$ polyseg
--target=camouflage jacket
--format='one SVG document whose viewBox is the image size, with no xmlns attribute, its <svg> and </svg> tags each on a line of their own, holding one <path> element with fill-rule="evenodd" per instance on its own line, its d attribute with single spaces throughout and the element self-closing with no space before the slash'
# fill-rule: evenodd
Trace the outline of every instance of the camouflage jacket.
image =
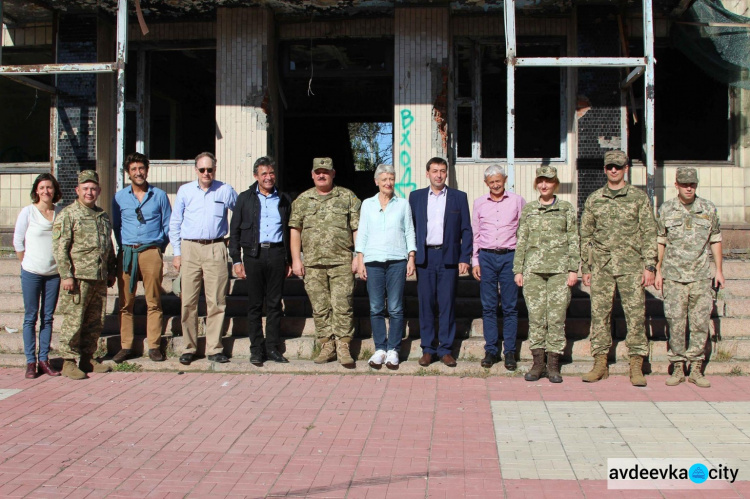
<svg viewBox="0 0 750 499">
<path fill-rule="evenodd" d="M 562 273 L 570 271 L 577 272 L 579 267 L 580 258 L 579 238 L 578 234 L 576 210 L 571 203 L 557 198 L 555 203 L 551 205 L 542 205 L 538 200 L 527 203 L 522 211 L 517 232 L 517 243 L 513 265 L 513 273 L 517 274 L 526 272 L 543 273 Z"/>
<path fill-rule="evenodd" d="M 710 278 L 709 260 L 710 244 L 720 242 L 722 238 L 718 214 L 715 206 L 711 201 L 697 197 L 688 211 L 678 198 L 664 202 L 659 210 L 657 243 L 666 246 L 661 267 L 661 273 L 665 279 L 681 282 L 691 282 Z"/>
<path fill-rule="evenodd" d="M 289 221 L 289 227 L 301 230 L 302 248 L 305 266 L 351 264 L 354 246 L 353 233 L 358 227 L 361 202 L 352 191 L 335 185 L 331 192 L 324 196 L 318 195 L 315 187 L 305 191 L 293 202 L 291 215 Z"/>
<path fill-rule="evenodd" d="M 53 225 L 53 253 L 62 279 L 73 277 L 79 279 L 105 281 L 115 273 L 116 259 L 111 238 L 112 234 L 112 227 L 109 217 L 105 211 L 98 207 L 92 209 L 85 206 L 77 200 L 60 212 Z"/>
<path fill-rule="evenodd" d="M 583 263 L 583 273 L 604 271 L 611 275 L 623 275 L 643 272 L 645 266 L 655 266 L 657 262 L 656 223 L 651 205 L 645 193 L 629 184 L 615 193 L 605 186 L 592 193 L 585 202 L 580 226 L 581 246 L 581 259 Z"/>
</svg>

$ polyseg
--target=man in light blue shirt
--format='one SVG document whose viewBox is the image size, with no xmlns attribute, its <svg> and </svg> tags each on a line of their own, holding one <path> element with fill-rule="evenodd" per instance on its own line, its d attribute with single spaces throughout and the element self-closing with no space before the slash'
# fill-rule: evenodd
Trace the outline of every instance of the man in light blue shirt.
<svg viewBox="0 0 750 499">
<path fill-rule="evenodd" d="M 118 364 L 134 356 L 133 347 L 134 340 L 133 313 L 137 281 L 142 279 L 147 307 L 147 337 L 149 358 L 157 363 L 166 359 L 161 351 L 162 313 L 161 296 L 163 273 L 163 252 L 169 243 L 170 203 L 164 191 L 147 183 L 150 162 L 146 156 L 136 152 L 127 156 L 123 165 L 131 180 L 131 185 L 116 193 L 112 203 L 112 215 L 113 231 L 119 248 L 117 273 L 119 294 L 121 350 L 112 358 Z"/>
<path fill-rule="evenodd" d="M 173 265 L 181 274 L 181 320 L 183 335 L 186 342 L 179 362 L 188 366 L 194 359 L 197 348 L 197 313 L 201 282 L 204 286 L 207 308 L 206 331 L 206 353 L 209 361 L 223 363 L 230 361 L 223 353 L 221 335 L 225 312 L 229 278 L 227 245 L 224 239 L 228 232 L 227 210 L 234 210 L 237 194 L 232 187 L 214 179 L 216 172 L 216 158 L 211 152 L 203 152 L 196 157 L 195 164 L 197 180 L 181 186 L 178 191 L 170 224 L 169 234 L 174 253 Z"/>
</svg>

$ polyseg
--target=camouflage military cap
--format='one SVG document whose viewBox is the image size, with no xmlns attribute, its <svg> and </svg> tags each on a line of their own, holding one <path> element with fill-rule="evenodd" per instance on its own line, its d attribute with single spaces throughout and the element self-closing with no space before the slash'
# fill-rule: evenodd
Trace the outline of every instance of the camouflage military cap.
<svg viewBox="0 0 750 499">
<path fill-rule="evenodd" d="M 99 185 L 99 177 L 96 171 L 92 170 L 82 170 L 78 175 L 78 185 L 88 182 L 93 182 Z"/>
<path fill-rule="evenodd" d="M 552 179 L 557 177 L 557 171 L 556 167 L 552 166 L 543 166 L 536 169 L 536 177 L 543 177 Z"/>
<path fill-rule="evenodd" d="M 681 167 L 677 169 L 676 178 L 676 182 L 685 184 L 696 183 L 696 185 L 699 181 L 697 171 L 695 168 L 685 167 Z"/>
<path fill-rule="evenodd" d="M 314 158 L 313 162 L 313 166 L 312 170 L 323 169 L 334 170 L 332 159 L 328 157 L 322 158 Z"/>
<path fill-rule="evenodd" d="M 624 151 L 618 150 L 613 150 L 605 153 L 604 158 L 604 166 L 611 165 L 623 166 L 627 166 L 628 162 L 628 158 Z"/>
</svg>

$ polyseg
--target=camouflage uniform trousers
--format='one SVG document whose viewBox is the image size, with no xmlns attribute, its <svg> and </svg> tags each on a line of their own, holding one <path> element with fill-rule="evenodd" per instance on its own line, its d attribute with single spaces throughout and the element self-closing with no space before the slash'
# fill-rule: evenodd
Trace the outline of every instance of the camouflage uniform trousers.
<svg viewBox="0 0 750 499">
<path fill-rule="evenodd" d="M 669 345 L 671 353 L 668 359 L 672 362 L 705 360 L 705 348 L 709 333 L 710 316 L 713 305 L 711 286 L 711 279 L 705 279 L 688 283 L 683 283 L 665 279 L 663 288 L 664 302 L 664 310 L 669 326 Z M 689 345 L 686 345 L 686 321 L 689 321 L 690 329 Z"/>
<path fill-rule="evenodd" d="M 642 274 L 638 273 L 614 276 L 604 272 L 596 272 L 592 274 L 591 289 L 591 329 L 590 338 L 592 355 L 607 354 L 612 346 L 611 319 L 615 286 L 618 290 L 625 316 L 627 328 L 626 344 L 630 355 L 648 356 L 649 352 L 649 345 L 645 329 L 645 291 L 641 284 Z"/>
<path fill-rule="evenodd" d="M 84 280 L 76 279 L 77 288 L 72 294 L 65 291 L 61 292 L 58 309 L 63 314 L 63 321 L 61 327 L 59 353 L 63 359 L 74 359 L 79 356 L 93 356 L 97 349 L 100 335 L 102 331 L 105 317 L 105 307 L 107 296 L 107 282 L 97 280 Z"/>
<path fill-rule="evenodd" d="M 529 343 L 531 349 L 544 349 L 549 353 L 555 353 L 562 354 L 565 346 L 565 322 L 567 309 L 571 299 L 571 291 L 567 284 L 568 272 L 563 273 L 525 273 L 523 277 L 523 295 L 528 310 L 529 324 Z"/>
<path fill-rule="evenodd" d="M 316 332 L 316 337 L 320 340 L 334 337 L 349 343 L 354 333 L 353 310 L 353 294 L 355 281 L 350 264 L 305 267 L 304 281 L 306 292 L 311 302 L 313 316 Z"/>
</svg>

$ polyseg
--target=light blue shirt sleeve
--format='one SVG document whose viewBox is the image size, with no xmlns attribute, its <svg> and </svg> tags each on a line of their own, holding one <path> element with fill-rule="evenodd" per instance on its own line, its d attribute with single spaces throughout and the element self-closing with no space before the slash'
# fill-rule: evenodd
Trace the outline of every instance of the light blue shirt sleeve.
<svg viewBox="0 0 750 499">
<path fill-rule="evenodd" d="M 184 195 L 184 189 L 192 184 L 187 184 L 179 187 L 175 202 L 174 209 L 171 214 L 169 225 L 169 236 L 170 242 L 173 248 L 174 256 L 181 256 L 181 227 L 185 208 Z"/>
<path fill-rule="evenodd" d="M 412 252 L 416 252 L 416 237 L 411 208 L 408 202 L 403 203 L 404 207 L 404 216 L 403 223 L 405 234 L 407 250 L 407 255 Z"/>
</svg>

